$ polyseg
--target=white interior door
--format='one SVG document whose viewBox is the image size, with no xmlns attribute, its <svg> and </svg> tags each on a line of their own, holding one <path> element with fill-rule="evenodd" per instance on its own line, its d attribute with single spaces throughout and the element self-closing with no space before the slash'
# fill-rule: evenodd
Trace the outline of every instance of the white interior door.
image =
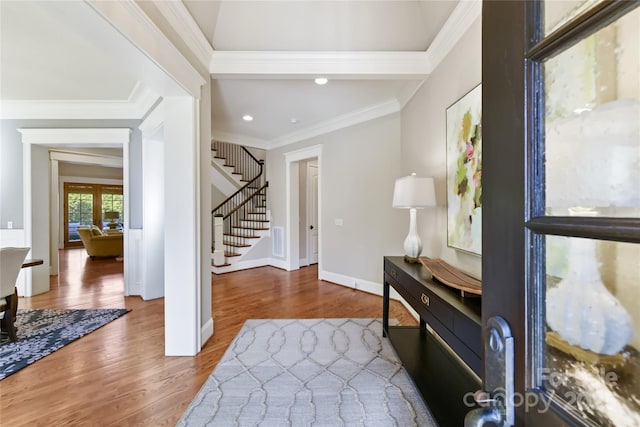
<svg viewBox="0 0 640 427">
<path fill-rule="evenodd" d="M 307 242 L 308 246 L 307 251 L 309 265 L 318 263 L 318 187 L 318 166 L 316 162 L 307 162 L 307 222 L 308 226 L 307 231 Z"/>
</svg>

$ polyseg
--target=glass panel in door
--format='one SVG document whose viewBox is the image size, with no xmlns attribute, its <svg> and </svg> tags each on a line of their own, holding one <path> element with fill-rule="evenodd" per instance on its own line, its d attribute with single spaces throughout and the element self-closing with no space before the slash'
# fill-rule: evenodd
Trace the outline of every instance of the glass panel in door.
<svg viewBox="0 0 640 427">
<path fill-rule="evenodd" d="M 93 214 L 94 198 L 93 193 L 89 193 L 70 190 L 67 193 L 67 222 L 66 226 L 67 232 L 66 237 L 66 241 L 70 243 L 76 242 L 80 242 L 80 238 L 77 232 L 78 226 L 89 226 L 93 225 Z"/>
<path fill-rule="evenodd" d="M 557 401 L 558 414 L 566 410 L 578 424 L 605 426 L 640 426 L 640 245 L 633 231 L 620 231 L 620 219 L 631 220 L 640 218 L 640 27 L 640 7 L 627 13 L 610 14 L 606 26 L 593 18 L 593 29 L 577 40 L 569 36 L 556 42 L 565 45 L 540 61 L 542 119 L 540 137 L 544 161 L 542 170 L 543 182 L 533 196 L 532 204 L 542 203 L 543 221 L 531 220 L 532 228 L 537 231 L 532 249 L 533 268 L 544 293 L 542 332 L 533 343 L 537 380 L 547 399 Z M 637 227 L 638 222 L 627 222 L 629 228 Z"/>
<path fill-rule="evenodd" d="M 122 187 L 116 187 L 102 186 L 101 202 L 102 220 L 102 229 L 121 229 L 122 225 L 124 210 L 123 208 L 124 202 L 122 191 Z"/>
<path fill-rule="evenodd" d="M 604 0 L 546 0 L 544 3 L 544 32 L 546 36 L 573 18 L 594 6 L 594 5 L 603 1 Z"/>
<path fill-rule="evenodd" d="M 640 284 L 640 244 L 558 236 L 546 236 L 546 317 L 544 363 L 541 374 L 545 388 L 551 396 L 574 408 L 581 418 L 601 426 L 640 426 Z"/>
<path fill-rule="evenodd" d="M 548 215 L 568 216 L 640 217 L 640 9 L 636 9 L 558 54 L 543 61 L 545 121 L 544 127 L 546 198 L 546 211 Z"/>
</svg>

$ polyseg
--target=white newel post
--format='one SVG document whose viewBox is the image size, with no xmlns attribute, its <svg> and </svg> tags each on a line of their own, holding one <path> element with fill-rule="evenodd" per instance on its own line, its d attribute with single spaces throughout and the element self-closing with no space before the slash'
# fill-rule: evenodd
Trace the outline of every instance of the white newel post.
<svg viewBox="0 0 640 427">
<path fill-rule="evenodd" d="M 214 242 L 213 263 L 215 266 L 219 266 L 225 264 L 225 258 L 223 246 L 223 216 L 214 216 Z"/>
</svg>

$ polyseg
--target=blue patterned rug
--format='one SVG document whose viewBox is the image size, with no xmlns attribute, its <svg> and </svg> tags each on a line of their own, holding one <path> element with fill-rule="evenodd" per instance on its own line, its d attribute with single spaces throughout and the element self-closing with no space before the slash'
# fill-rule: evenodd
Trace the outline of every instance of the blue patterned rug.
<svg viewBox="0 0 640 427">
<path fill-rule="evenodd" d="M 110 322 L 127 313 L 129 309 L 83 309 L 65 310 L 36 309 L 32 310 L 18 310 L 15 324 L 17 328 L 18 340 L 14 342 L 5 341 L 0 344 L 0 380 L 31 364 L 64 346 Z"/>
<path fill-rule="evenodd" d="M 382 427 L 437 426 L 417 389 L 398 359 L 388 339 L 381 336 L 382 324 L 381 319 L 282 319 L 254 320 L 247 321 L 177 424 L 182 427 L 223 426 L 351 426 Z"/>
</svg>

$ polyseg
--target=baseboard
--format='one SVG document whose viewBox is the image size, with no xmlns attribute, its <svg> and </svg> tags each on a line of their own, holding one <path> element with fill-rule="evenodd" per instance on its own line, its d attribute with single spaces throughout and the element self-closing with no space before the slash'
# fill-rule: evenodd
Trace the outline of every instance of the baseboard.
<svg viewBox="0 0 640 427">
<path fill-rule="evenodd" d="M 287 265 L 285 260 L 284 259 L 274 258 L 270 258 L 269 261 L 269 265 L 278 268 L 285 270 L 287 270 Z"/>
<path fill-rule="evenodd" d="M 383 296 L 383 285 L 379 283 L 327 271 L 323 270 L 318 272 L 318 279 L 327 281 L 350 288 L 359 290 L 380 296 Z M 212 267 L 212 271 L 216 274 L 220 274 L 268 265 L 285 270 L 287 270 L 287 265 L 285 260 L 274 258 L 264 258 L 261 259 L 239 262 L 227 267 Z M 414 318 L 418 320 L 420 315 L 392 288 L 390 290 L 390 298 L 401 302 Z"/>
<path fill-rule="evenodd" d="M 270 265 L 272 265 L 271 263 L 272 259 L 268 258 L 262 258 L 258 259 L 242 261 L 235 262 L 229 266 L 221 267 L 216 267 L 212 266 L 211 269 L 212 273 L 217 274 L 222 274 L 242 270 L 259 267 Z"/>
<path fill-rule="evenodd" d="M 366 292 L 380 296 L 383 296 L 383 285 L 379 283 L 343 275 L 324 270 L 319 272 L 319 279 Z M 408 310 L 413 317 L 417 320 L 419 319 L 419 315 L 392 287 L 390 290 L 390 299 L 396 300 L 402 303 L 404 307 Z"/>
<path fill-rule="evenodd" d="M 208 340 L 213 336 L 214 328 L 214 322 L 212 318 L 207 319 L 209 320 L 201 327 L 200 335 L 201 333 L 201 349 L 205 345 Z"/>
</svg>

